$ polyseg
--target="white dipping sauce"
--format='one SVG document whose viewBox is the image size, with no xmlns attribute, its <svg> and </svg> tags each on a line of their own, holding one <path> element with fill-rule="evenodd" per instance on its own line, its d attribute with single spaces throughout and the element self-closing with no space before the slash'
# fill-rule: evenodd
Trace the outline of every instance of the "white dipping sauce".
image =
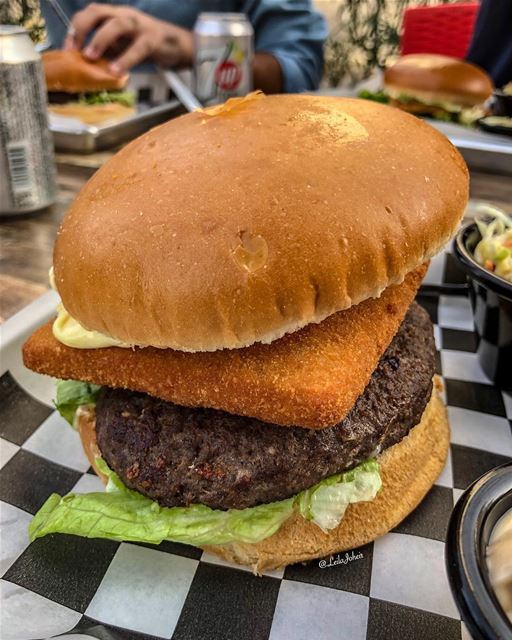
<svg viewBox="0 0 512 640">
<path fill-rule="evenodd" d="M 497 522 L 491 535 L 490 541 L 487 550 L 487 564 L 491 583 L 500 604 L 511 622 L 512 622 L 512 509 L 510 509 Z"/>
</svg>

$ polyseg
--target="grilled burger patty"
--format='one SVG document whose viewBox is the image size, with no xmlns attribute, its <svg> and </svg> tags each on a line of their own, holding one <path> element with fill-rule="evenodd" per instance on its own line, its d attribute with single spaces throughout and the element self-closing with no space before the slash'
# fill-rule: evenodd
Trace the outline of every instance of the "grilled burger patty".
<svg viewBox="0 0 512 640">
<path fill-rule="evenodd" d="M 347 469 L 397 443 L 418 423 L 431 394 L 435 362 L 435 348 L 431 322 L 426 312 L 415 303 L 410 308 L 398 332 L 382 357 L 367 386 L 346 418 L 336 426 L 320 430 L 282 427 L 216 410 L 181 407 L 144 394 L 118 389 L 103 388 L 96 409 L 96 428 L 98 445 L 107 463 L 122 479 L 127 486 L 155 500 L 165 507 L 200 503 L 218 509 L 243 508 L 288 498 L 328 476 Z"/>
</svg>

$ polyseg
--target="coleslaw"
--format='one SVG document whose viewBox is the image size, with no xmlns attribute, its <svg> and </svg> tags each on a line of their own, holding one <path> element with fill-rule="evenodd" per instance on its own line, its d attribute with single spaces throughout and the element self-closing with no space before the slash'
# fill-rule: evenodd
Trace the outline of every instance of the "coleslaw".
<svg viewBox="0 0 512 640">
<path fill-rule="evenodd" d="M 480 205 L 477 210 L 475 221 L 482 238 L 476 246 L 474 252 L 474 257 L 478 264 L 508 281 L 512 283 L 512 216 L 491 205 Z"/>
</svg>

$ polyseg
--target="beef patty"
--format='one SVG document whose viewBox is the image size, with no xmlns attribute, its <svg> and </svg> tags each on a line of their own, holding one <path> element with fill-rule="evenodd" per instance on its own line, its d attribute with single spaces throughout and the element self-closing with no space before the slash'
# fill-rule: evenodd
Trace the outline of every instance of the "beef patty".
<svg viewBox="0 0 512 640">
<path fill-rule="evenodd" d="M 320 430 L 284 427 L 211 409 L 184 408 L 140 393 L 117 389 L 103 388 L 96 407 L 96 425 L 98 445 L 107 463 L 122 479 L 127 486 L 155 500 L 163 506 L 189 505 L 199 503 L 218 509 L 243 508 L 288 498 L 331 474 L 348 469 L 400 441 L 420 420 L 431 393 L 435 362 L 435 349 L 431 322 L 426 312 L 416 304 L 412 304 L 398 332 L 383 355 L 366 388 L 344 420 L 335 426 Z"/>
</svg>

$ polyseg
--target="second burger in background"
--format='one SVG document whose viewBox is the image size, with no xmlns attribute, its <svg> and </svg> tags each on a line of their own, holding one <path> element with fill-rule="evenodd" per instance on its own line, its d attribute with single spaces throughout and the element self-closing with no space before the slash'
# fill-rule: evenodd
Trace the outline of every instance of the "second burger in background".
<svg viewBox="0 0 512 640">
<path fill-rule="evenodd" d="M 384 70 L 383 89 L 378 95 L 365 91 L 361 92 L 360 97 L 377 99 L 419 116 L 429 116 L 435 119 L 470 125 L 488 113 L 485 103 L 492 95 L 494 88 L 491 79 L 486 72 L 475 65 L 460 59 L 436 54 L 409 54 L 401 57 Z"/>
<path fill-rule="evenodd" d="M 87 124 L 99 124 L 106 121 L 123 119 L 134 113 L 134 94 L 125 90 L 129 74 L 119 77 L 110 72 L 108 68 L 108 61 L 103 58 L 93 62 L 87 59 L 77 50 L 52 50 L 42 54 L 43 65 L 48 94 L 50 112 L 60 116 L 76 118 Z"/>
</svg>

